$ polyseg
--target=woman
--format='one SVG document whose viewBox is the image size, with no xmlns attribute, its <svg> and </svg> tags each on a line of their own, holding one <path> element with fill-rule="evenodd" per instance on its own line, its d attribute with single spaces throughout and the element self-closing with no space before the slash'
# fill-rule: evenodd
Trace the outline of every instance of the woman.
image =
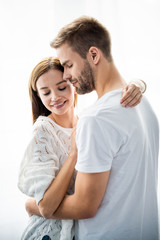
<svg viewBox="0 0 160 240">
<path fill-rule="evenodd" d="M 29 196 L 35 197 L 43 215 L 43 205 L 41 201 L 45 192 L 52 180 L 56 178 L 55 184 L 54 205 L 56 210 L 66 192 L 70 195 L 73 191 L 74 169 L 75 164 L 71 155 L 67 158 L 68 155 L 71 150 L 70 143 L 70 137 L 72 129 L 76 123 L 77 117 L 74 113 L 74 106 L 76 103 L 76 95 L 73 86 L 68 82 L 62 79 L 63 73 L 63 69 L 58 60 L 59 59 L 47 58 L 39 63 L 33 70 L 29 82 L 29 89 L 32 105 L 33 121 L 34 125 L 33 130 L 33 137 L 30 142 L 21 165 L 18 185 L 21 191 Z M 22 237 L 22 239 L 43 239 L 44 236 L 48 235 L 52 239 L 72 239 L 73 233 L 73 221 L 68 221 L 48 220 L 35 216 L 31 216 L 29 224 Z M 58 172 L 62 167 L 66 159 L 64 170 L 57 176 Z"/>
<path fill-rule="evenodd" d="M 44 59 L 36 65 L 31 74 L 29 85 L 29 92 L 32 105 L 33 123 L 33 136 L 26 150 L 20 169 L 18 184 L 19 189 L 28 196 L 35 198 L 38 209 L 37 215 L 41 215 L 45 217 L 33 215 L 30 218 L 29 223 L 22 236 L 22 240 L 30 240 L 65 239 L 73 239 L 74 233 L 74 224 L 73 220 L 62 220 L 48 219 L 48 212 L 56 210 L 63 199 L 65 194 L 72 194 L 74 190 L 74 185 L 75 173 L 74 169 L 77 157 L 73 153 L 74 144 L 74 136 L 71 138 L 72 129 L 76 124 L 78 118 L 74 113 L 74 107 L 76 104 L 77 96 L 74 88 L 70 82 L 63 79 L 63 68 L 57 58 L 48 57 Z M 134 96 L 136 92 L 141 95 L 139 89 L 132 84 L 131 88 Z M 52 181 L 54 185 L 51 192 L 47 190 Z"/>
</svg>

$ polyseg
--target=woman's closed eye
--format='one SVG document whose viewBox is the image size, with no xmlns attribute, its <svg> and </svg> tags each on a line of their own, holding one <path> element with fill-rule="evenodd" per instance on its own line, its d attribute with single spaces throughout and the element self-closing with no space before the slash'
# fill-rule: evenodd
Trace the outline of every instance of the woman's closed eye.
<svg viewBox="0 0 160 240">
<path fill-rule="evenodd" d="M 59 88 L 59 91 L 62 91 L 66 89 L 66 87 L 62 87 L 64 88 Z"/>
<path fill-rule="evenodd" d="M 50 90 L 49 92 L 43 93 L 44 96 L 46 96 L 50 94 Z"/>
</svg>

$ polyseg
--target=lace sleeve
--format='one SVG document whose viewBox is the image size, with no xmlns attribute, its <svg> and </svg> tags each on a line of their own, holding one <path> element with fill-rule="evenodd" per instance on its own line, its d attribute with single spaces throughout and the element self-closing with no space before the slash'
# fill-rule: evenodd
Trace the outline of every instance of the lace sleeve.
<svg viewBox="0 0 160 240">
<path fill-rule="evenodd" d="M 37 203 L 42 199 L 44 194 L 46 190 L 49 186 L 51 182 L 56 176 L 59 170 L 59 160 L 57 154 L 56 141 L 58 141 L 52 131 L 43 123 L 35 128 L 33 132 L 33 137 L 30 142 L 24 155 L 24 157 L 21 163 L 19 177 L 18 182 L 18 186 L 21 191 L 27 195 L 36 198 Z"/>
</svg>

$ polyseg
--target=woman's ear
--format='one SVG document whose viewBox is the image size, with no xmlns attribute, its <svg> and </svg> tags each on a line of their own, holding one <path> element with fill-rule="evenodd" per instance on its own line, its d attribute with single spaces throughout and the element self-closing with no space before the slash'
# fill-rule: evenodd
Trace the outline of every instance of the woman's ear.
<svg viewBox="0 0 160 240">
<path fill-rule="evenodd" d="M 100 52 L 98 48 L 91 46 L 93 47 L 90 47 L 89 51 L 88 51 L 90 59 L 95 65 L 98 64 L 98 63 L 100 59 Z"/>
</svg>

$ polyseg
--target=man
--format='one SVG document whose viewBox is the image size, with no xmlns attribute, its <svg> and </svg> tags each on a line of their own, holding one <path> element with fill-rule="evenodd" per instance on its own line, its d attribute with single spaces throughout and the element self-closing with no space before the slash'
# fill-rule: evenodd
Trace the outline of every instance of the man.
<svg viewBox="0 0 160 240">
<path fill-rule="evenodd" d="M 51 44 L 56 50 L 61 63 L 64 67 L 64 79 L 68 80 L 75 86 L 77 93 L 84 94 L 96 90 L 98 96 L 98 100 L 78 121 L 76 133 L 76 141 L 78 154 L 77 165 L 76 163 L 77 175 L 75 185 L 75 193 L 70 196 L 66 196 L 59 207 L 50 217 L 66 219 L 79 219 L 76 223 L 76 240 L 110 240 L 114 239 L 131 240 L 158 240 L 158 217 L 157 194 L 157 172 L 159 140 L 159 132 L 157 119 L 153 111 L 146 98 L 143 98 L 141 103 L 135 108 L 122 108 L 119 103 L 122 89 L 126 84 L 115 66 L 111 53 L 111 45 L 109 33 L 97 20 L 87 17 L 82 17 L 63 28 L 55 39 Z"/>
</svg>

